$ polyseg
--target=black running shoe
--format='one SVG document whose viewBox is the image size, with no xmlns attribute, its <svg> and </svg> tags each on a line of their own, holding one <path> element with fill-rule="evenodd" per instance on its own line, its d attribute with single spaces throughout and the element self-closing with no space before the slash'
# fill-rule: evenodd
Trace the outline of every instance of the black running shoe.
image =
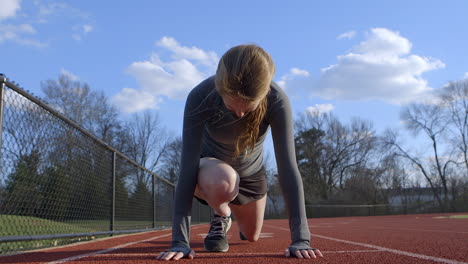
<svg viewBox="0 0 468 264">
<path fill-rule="evenodd" d="M 204 241 L 204 247 L 206 251 L 215 252 L 227 252 L 229 248 L 228 240 L 226 235 L 231 226 L 232 221 L 230 216 L 222 216 L 214 215 L 214 216 L 210 224 L 210 229 Z"/>
</svg>

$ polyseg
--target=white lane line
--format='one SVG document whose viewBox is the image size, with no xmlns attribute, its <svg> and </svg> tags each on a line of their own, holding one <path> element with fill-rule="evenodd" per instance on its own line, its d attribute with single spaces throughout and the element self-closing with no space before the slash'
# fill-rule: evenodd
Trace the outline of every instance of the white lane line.
<svg viewBox="0 0 468 264">
<path fill-rule="evenodd" d="M 172 232 L 169 233 L 164 235 L 162 235 L 139 241 L 132 242 L 120 245 L 110 248 L 85 254 L 75 256 L 58 260 L 50 262 L 45 263 L 47 264 L 58 264 L 76 260 L 79 259 L 96 255 L 103 254 L 110 252 L 130 246 L 141 243 L 143 243 L 172 235 Z M 198 227 L 193 227 L 192 230 L 199 228 L 203 226 L 196 226 Z"/>
<path fill-rule="evenodd" d="M 272 233 L 260 233 L 259 238 L 270 238 L 274 237 L 274 234 Z"/>
<path fill-rule="evenodd" d="M 325 254 L 336 253 L 342 254 L 343 253 L 367 253 L 380 252 L 384 252 L 384 250 L 349 250 L 345 251 L 320 251 Z"/>
<path fill-rule="evenodd" d="M 313 234 L 315 235 L 310 235 L 312 236 L 321 238 L 334 241 L 339 242 L 355 245 L 371 248 L 396 254 L 418 258 L 428 260 L 445 263 L 454 264 L 468 264 L 467 262 L 463 262 L 447 259 L 429 256 L 410 252 L 404 251 L 388 248 L 383 247 L 370 244 L 363 243 L 346 240 L 325 236 L 319 235 Z M 290 231 L 289 229 L 283 228 L 278 227 L 269 225 L 264 225 L 266 226 L 282 230 Z"/>
<path fill-rule="evenodd" d="M 375 229 L 388 229 L 399 230 L 412 231 L 431 232 L 451 233 L 460 234 L 468 234 L 468 232 L 456 231 L 437 230 L 418 229 L 402 228 L 383 227 L 366 227 L 364 228 Z M 352 227 L 357 228 L 362 228 L 364 227 L 354 226 Z"/>
</svg>

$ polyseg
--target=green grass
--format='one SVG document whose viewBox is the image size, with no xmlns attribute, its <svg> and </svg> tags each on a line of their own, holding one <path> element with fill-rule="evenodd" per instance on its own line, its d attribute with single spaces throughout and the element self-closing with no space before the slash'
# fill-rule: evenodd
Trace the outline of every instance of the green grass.
<svg viewBox="0 0 468 264">
<path fill-rule="evenodd" d="M 444 216 L 432 217 L 435 218 L 440 218 L 438 219 L 442 218 L 457 219 L 468 219 L 468 215 L 452 215 L 448 216 Z"/>
<path fill-rule="evenodd" d="M 57 234 L 66 233 L 83 233 L 92 232 L 93 230 L 88 228 L 84 228 L 76 225 L 48 220 L 34 217 L 7 215 L 0 215 L 0 236 L 12 236 L 35 235 Z M 94 239 L 94 237 L 87 237 L 83 238 L 71 238 L 28 241 L 0 243 L 0 254 L 12 253 L 18 251 L 61 245 L 84 240 Z"/>
<path fill-rule="evenodd" d="M 13 236 L 36 235 L 61 234 L 78 233 L 86 233 L 104 231 L 109 231 L 109 220 L 76 220 L 64 222 L 54 221 L 35 217 L 8 215 L 0 215 L 0 236 Z M 0 255 L 5 254 L 32 249 L 56 246 L 87 240 L 95 239 L 97 237 L 91 236 L 86 237 L 66 238 L 45 240 L 12 242 L 4 243 L 0 243 Z M 116 221 L 115 230 L 121 230 L 144 229 L 152 228 L 152 221 Z M 167 222 L 158 222 L 156 226 L 162 226 L 169 227 L 171 223 Z"/>
<path fill-rule="evenodd" d="M 91 232 L 92 230 L 75 225 L 67 223 L 63 223 L 34 217 L 23 216 L 7 215 L 0 215 L 0 226 L 2 226 L 0 232 L 0 236 L 8 236 L 31 235 L 56 234 L 63 233 L 78 233 Z"/>
<path fill-rule="evenodd" d="M 451 215 L 453 216 L 449 216 L 449 218 L 458 219 L 468 219 L 468 215 Z"/>
</svg>

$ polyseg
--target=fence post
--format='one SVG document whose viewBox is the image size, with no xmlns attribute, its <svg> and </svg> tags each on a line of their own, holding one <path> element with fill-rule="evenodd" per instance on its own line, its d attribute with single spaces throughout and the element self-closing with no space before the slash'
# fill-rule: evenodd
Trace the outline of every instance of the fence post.
<svg viewBox="0 0 468 264">
<path fill-rule="evenodd" d="M 6 81 L 6 77 L 2 74 L 0 74 L 0 151 L 2 147 L 2 136 L 3 118 L 3 112 L 4 102 L 3 104 L 4 97 L 5 85 Z"/>
<path fill-rule="evenodd" d="M 111 182 L 111 186 L 112 190 L 111 191 L 111 203 L 110 222 L 110 231 L 115 231 L 115 204 L 116 192 L 115 188 L 116 170 L 116 152 L 114 151 L 112 151 L 112 169 Z"/>
<path fill-rule="evenodd" d="M 152 192 L 153 200 L 152 198 L 153 216 L 153 228 L 156 228 L 156 189 L 155 178 L 154 174 L 150 174 L 152 175 Z"/>
</svg>

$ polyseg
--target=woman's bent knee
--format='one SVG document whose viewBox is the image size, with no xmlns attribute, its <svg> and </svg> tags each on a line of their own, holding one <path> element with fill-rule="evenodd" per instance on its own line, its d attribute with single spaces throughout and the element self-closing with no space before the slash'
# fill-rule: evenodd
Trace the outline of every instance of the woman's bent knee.
<svg viewBox="0 0 468 264">
<path fill-rule="evenodd" d="M 209 199 L 213 199 L 217 201 L 227 202 L 230 201 L 236 197 L 238 192 L 239 176 L 235 170 L 228 164 L 220 160 L 213 158 L 203 158 L 200 162 L 200 167 L 198 177 L 198 190 L 203 193 L 204 198 Z"/>
</svg>

